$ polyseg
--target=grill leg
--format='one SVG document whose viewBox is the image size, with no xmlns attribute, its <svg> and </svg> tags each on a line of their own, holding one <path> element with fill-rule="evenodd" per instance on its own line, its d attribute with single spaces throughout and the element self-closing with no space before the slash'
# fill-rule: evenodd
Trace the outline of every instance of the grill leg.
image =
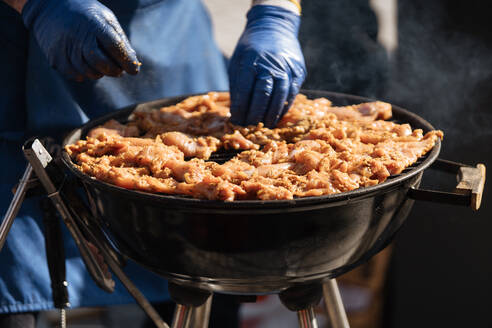
<svg viewBox="0 0 492 328">
<path fill-rule="evenodd" d="M 322 289 L 320 284 L 313 284 L 309 285 L 302 285 L 289 288 L 281 292 L 279 295 L 281 301 L 289 310 L 297 312 L 299 324 L 300 328 L 316 328 L 318 327 L 314 312 L 314 308 L 319 302 L 322 296 Z"/>
<path fill-rule="evenodd" d="M 336 280 L 335 279 L 331 279 L 323 284 L 323 295 L 325 302 L 326 310 L 328 314 L 329 320 L 332 328 L 349 328 L 349 324 L 348 321 Z"/>
<path fill-rule="evenodd" d="M 298 317 L 299 325 L 300 328 L 318 328 L 317 322 L 315 317 L 313 308 L 311 306 L 310 308 L 298 311 L 297 312 Z"/>
<path fill-rule="evenodd" d="M 175 311 L 171 328 L 191 328 L 192 326 L 192 321 L 193 307 L 179 304 L 177 304 L 176 307 Z"/>
<path fill-rule="evenodd" d="M 209 326 L 210 312 L 211 310 L 213 294 L 209 296 L 207 300 L 204 304 L 200 306 L 195 308 L 193 312 L 192 327 L 195 328 L 208 328 Z"/>
<path fill-rule="evenodd" d="M 168 284 L 168 288 L 171 298 L 177 303 L 171 328 L 198 328 L 207 327 L 210 311 L 212 296 L 210 292 L 191 287 L 180 285 L 170 282 Z"/>
</svg>

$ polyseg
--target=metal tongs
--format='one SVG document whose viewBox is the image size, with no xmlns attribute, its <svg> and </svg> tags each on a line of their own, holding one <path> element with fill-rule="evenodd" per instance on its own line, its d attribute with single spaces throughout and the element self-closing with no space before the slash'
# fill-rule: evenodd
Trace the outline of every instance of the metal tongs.
<svg viewBox="0 0 492 328">
<path fill-rule="evenodd" d="M 60 309 L 61 319 L 61 327 L 66 327 L 65 309 L 69 307 L 67 285 L 65 274 L 65 261 L 61 229 L 55 213 L 55 208 L 68 229 L 78 248 L 88 271 L 93 279 L 100 288 L 107 292 L 113 292 L 115 284 L 108 270 L 108 266 L 140 306 L 158 328 L 169 328 L 152 306 L 121 269 L 122 261 L 119 255 L 107 241 L 99 225 L 79 197 L 76 185 L 68 182 L 63 171 L 38 139 L 33 139 L 26 142 L 23 147 L 24 154 L 29 163 L 17 188 L 14 197 L 0 226 L 0 252 L 4 244 L 9 231 L 29 188 L 36 184 L 32 178 L 33 172 L 44 189 L 51 203 L 46 201 L 41 204 L 45 214 L 46 236 L 47 255 L 53 291 L 54 306 Z"/>
</svg>

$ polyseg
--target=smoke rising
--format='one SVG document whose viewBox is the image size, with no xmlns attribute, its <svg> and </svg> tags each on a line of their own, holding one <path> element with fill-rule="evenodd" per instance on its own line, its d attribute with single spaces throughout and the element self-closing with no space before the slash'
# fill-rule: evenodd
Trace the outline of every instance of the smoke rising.
<svg viewBox="0 0 492 328">
<path fill-rule="evenodd" d="M 446 2 L 426 2 L 424 7 L 423 1 L 399 1 L 399 36 L 397 53 L 391 68 L 390 78 L 384 96 L 394 102 L 405 106 L 423 116 L 450 135 L 474 139 L 484 135 L 492 136 L 492 120 L 492 112 L 486 107 L 490 107 L 492 98 L 492 85 L 490 81 L 492 74 L 492 45 L 484 36 L 490 29 L 474 31 L 469 29 L 467 20 L 461 20 L 459 15 L 455 11 L 459 9 Z"/>
<path fill-rule="evenodd" d="M 382 93 L 388 73 L 388 58 L 384 47 L 377 42 L 378 28 L 377 19 L 367 0 L 326 0 L 322 1 L 303 1 L 303 18 L 299 35 L 305 58 L 308 72 L 308 76 L 303 88 L 326 90 L 376 97 Z"/>
</svg>

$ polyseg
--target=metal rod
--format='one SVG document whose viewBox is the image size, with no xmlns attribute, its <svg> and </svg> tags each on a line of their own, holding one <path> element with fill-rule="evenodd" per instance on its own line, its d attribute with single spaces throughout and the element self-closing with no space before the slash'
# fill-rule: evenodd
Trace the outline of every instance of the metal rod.
<svg viewBox="0 0 492 328">
<path fill-rule="evenodd" d="M 0 226 L 0 251 L 1 251 L 6 241 L 7 236 L 9 232 L 15 218 L 21 206 L 25 196 L 27 183 L 31 176 L 33 171 L 32 166 L 28 164 L 21 179 L 12 201 L 9 206 L 2 222 Z"/>
<path fill-rule="evenodd" d="M 64 309 L 60 309 L 60 328 L 66 328 L 66 310 Z"/>
<path fill-rule="evenodd" d="M 103 250 L 102 254 L 112 271 L 116 275 L 123 285 L 135 300 L 142 309 L 151 319 L 158 328 L 170 328 L 163 320 L 153 307 L 148 301 L 145 297 L 131 281 L 126 275 L 113 258 L 107 252 Z"/>
<path fill-rule="evenodd" d="M 197 328 L 207 328 L 209 327 L 209 323 L 211 308 L 212 304 L 213 294 L 211 294 L 205 303 L 198 307 L 194 308 L 193 315 L 192 323 L 192 327 Z"/>
<path fill-rule="evenodd" d="M 315 316 L 313 307 L 310 307 L 310 308 L 298 311 L 297 312 L 299 324 L 299 327 L 304 328 L 318 328 L 317 322 Z"/>
<path fill-rule="evenodd" d="M 350 328 L 348 321 L 341 297 L 336 280 L 335 279 L 331 279 L 323 284 L 323 294 L 325 302 L 326 310 L 328 314 L 329 320 L 332 328 Z"/>
<path fill-rule="evenodd" d="M 191 328 L 192 326 L 192 321 L 193 307 L 179 304 L 177 304 L 176 307 L 171 328 Z"/>
</svg>

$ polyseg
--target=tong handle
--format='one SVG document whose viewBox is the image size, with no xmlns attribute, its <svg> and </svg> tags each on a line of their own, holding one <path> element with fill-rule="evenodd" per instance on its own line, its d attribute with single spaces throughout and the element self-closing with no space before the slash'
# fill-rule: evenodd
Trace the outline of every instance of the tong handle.
<svg viewBox="0 0 492 328">
<path fill-rule="evenodd" d="M 431 168 L 450 173 L 456 174 L 458 182 L 454 192 L 448 192 L 415 188 L 409 188 L 408 195 L 411 199 L 445 203 L 455 205 L 470 206 L 474 211 L 480 208 L 486 176 L 486 169 L 484 164 L 477 164 L 476 167 L 438 158 L 431 167 Z"/>
<path fill-rule="evenodd" d="M 67 206 L 60 193 L 64 178 L 64 174 L 58 166 L 54 163 L 53 159 L 38 139 L 31 139 L 25 143 L 23 149 L 25 157 L 31 164 L 36 175 L 46 191 L 48 196 L 59 213 L 73 238 L 80 252 L 88 271 L 98 286 L 108 292 L 114 292 L 114 281 L 106 276 L 107 269 L 102 268 L 98 260 L 92 252 L 90 246 L 73 217 L 73 214 Z"/>
<path fill-rule="evenodd" d="M 54 208 L 49 199 L 43 198 L 41 201 L 41 207 L 43 211 L 43 222 L 45 229 L 45 241 L 47 258 L 53 296 L 52 295 L 55 308 L 63 309 L 70 306 L 68 296 L 66 276 L 65 256 L 62 232 L 59 220 L 57 216 Z"/>
</svg>

